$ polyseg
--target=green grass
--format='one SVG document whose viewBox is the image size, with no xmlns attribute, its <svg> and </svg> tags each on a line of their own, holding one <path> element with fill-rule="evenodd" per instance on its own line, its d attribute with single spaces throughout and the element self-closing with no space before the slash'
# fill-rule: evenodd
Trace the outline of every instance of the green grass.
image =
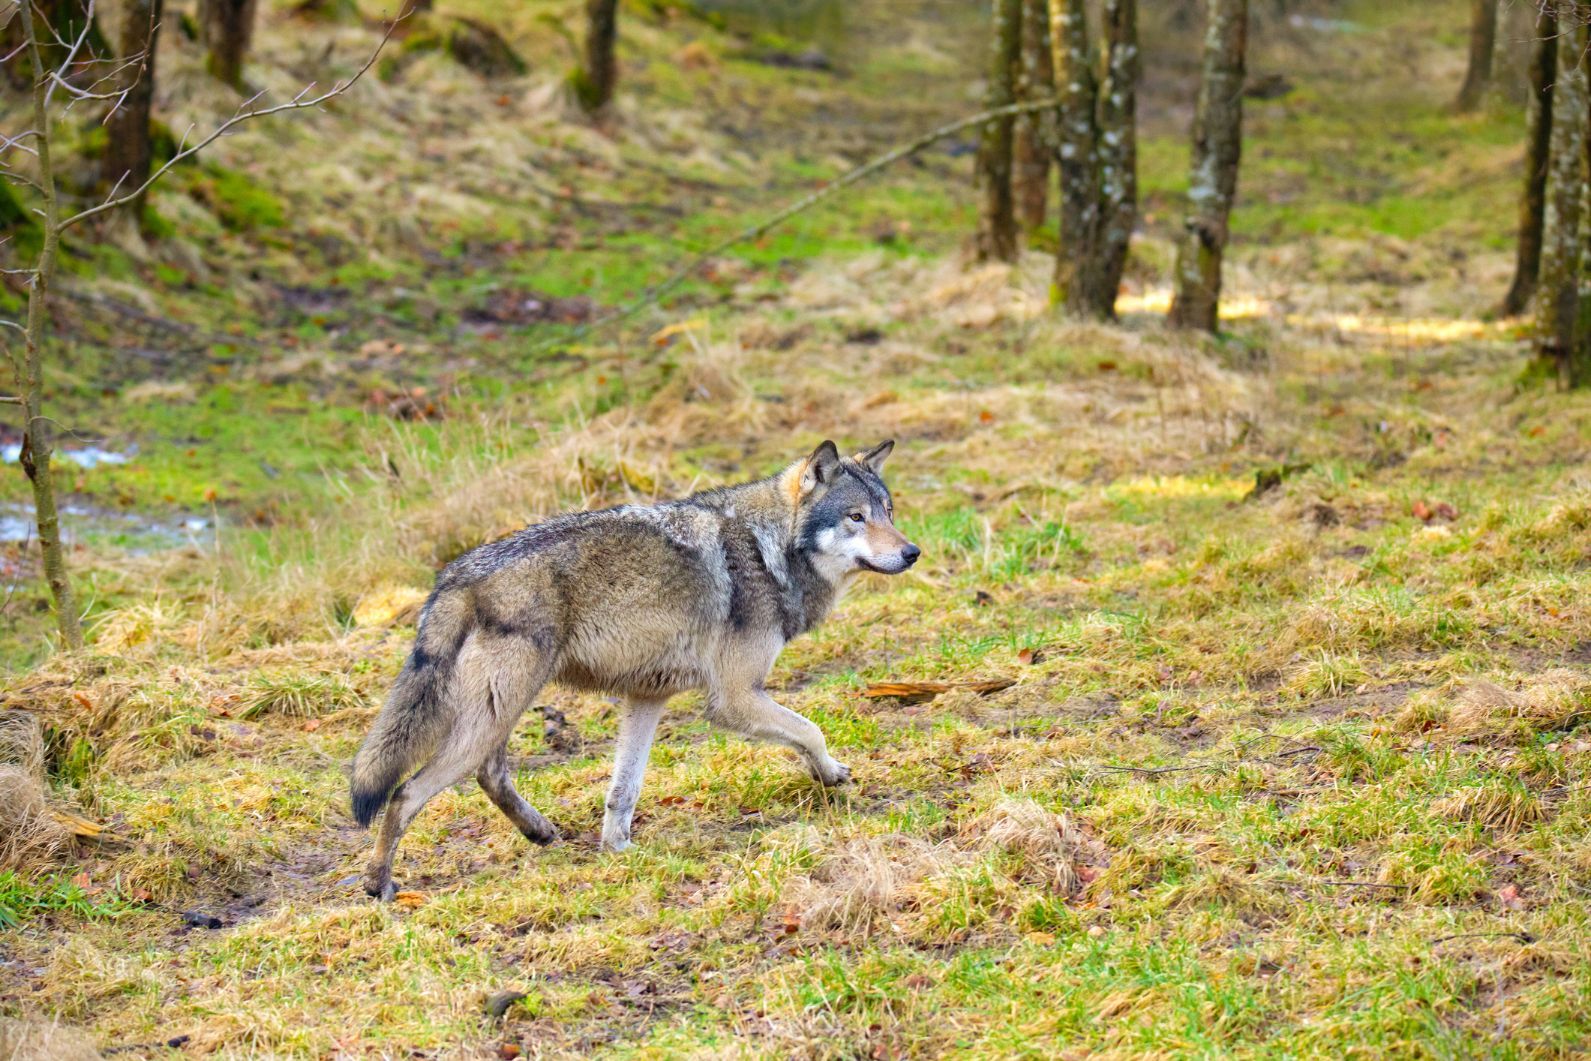
<svg viewBox="0 0 1591 1061">
<path fill-rule="evenodd" d="M 547 325 L 459 327 L 502 291 L 622 303 L 705 247 L 883 146 L 968 108 L 954 12 L 890 11 L 942 45 L 860 49 L 839 78 L 773 69 L 745 57 L 770 42 L 660 11 L 625 9 L 626 84 L 640 115 L 601 138 L 421 56 L 382 85 L 392 107 L 345 106 L 227 149 L 151 200 L 173 231 L 148 250 L 75 247 L 68 275 L 181 325 L 152 333 L 73 303 L 59 415 L 138 453 L 128 464 L 61 473 L 79 499 L 132 512 L 219 514 L 220 553 L 136 553 L 97 537 L 72 554 L 92 623 L 87 655 L 47 656 L 39 586 L 25 582 L 6 612 L 7 697 L 45 722 L 52 800 L 105 823 L 111 836 L 37 872 L 0 874 L 0 1016 L 86 1025 L 103 1046 L 180 1035 L 217 1056 L 541 1051 L 551 1056 L 1054 1056 L 1507 1056 L 1572 1054 L 1587 1037 L 1586 769 L 1591 766 L 1591 527 L 1585 402 L 1518 381 L 1521 352 L 1510 333 L 1353 332 L 1344 318 L 1476 318 L 1480 278 L 1504 275 L 1520 115 L 1497 101 L 1473 119 L 1444 113 L 1457 2 L 1349 5 L 1352 43 L 1257 36 L 1255 70 L 1286 69 L 1295 94 L 1251 107 L 1229 291 L 1269 301 L 1218 344 L 1190 345 L 1136 312 L 1122 328 L 1072 324 L 1042 311 L 1048 263 L 984 283 L 953 259 L 971 223 L 966 165 L 933 153 L 745 247 L 624 328 L 579 338 Z M 819 791 L 789 754 L 709 728 L 693 693 L 665 715 L 628 854 L 595 850 L 617 716 L 606 699 L 549 688 L 538 697 L 572 724 L 549 738 L 533 712 L 510 744 L 517 787 L 566 837 L 533 850 L 470 783 L 441 794 L 415 823 L 399 857 L 400 904 L 370 904 L 355 883 L 372 839 L 346 816 L 346 766 L 407 650 L 433 568 L 464 549 L 555 509 L 633 501 L 774 470 L 825 437 L 861 444 L 899 438 L 889 471 L 904 529 L 925 551 L 912 575 L 860 582 L 828 623 L 787 647 L 769 682 L 773 696 L 816 721 L 858 784 Z M 1135 249 L 1130 295 L 1165 285 L 1187 144 L 1150 97 L 1142 156 L 1147 232 Z M 989 697 L 958 689 L 920 706 L 862 697 L 869 682 L 1007 679 L 1016 684 Z M 533 4 L 502 25 L 548 78 L 565 55 Z M 441 417 L 401 421 L 373 399 L 420 389 Z M 135 349 L 172 354 L 166 367 L 111 377 Z M 514 183 L 527 175 L 590 200 L 582 210 Z M 1257 470 L 1308 465 L 1254 500 Z M 179 910 L 214 911 L 224 928 L 183 930 Z M 490 1022 L 482 1000 L 508 988 L 526 995 Z M 425 204 L 397 209 L 377 171 Z M 652 334 L 688 318 L 701 321 L 660 348 Z M 718 67 L 675 61 L 697 39 Z M 1456 519 L 1418 517 L 1415 503 L 1454 505 Z"/>
</svg>

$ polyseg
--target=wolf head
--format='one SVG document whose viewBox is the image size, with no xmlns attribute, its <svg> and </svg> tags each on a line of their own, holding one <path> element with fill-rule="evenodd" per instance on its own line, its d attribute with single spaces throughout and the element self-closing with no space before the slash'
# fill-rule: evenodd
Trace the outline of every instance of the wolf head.
<svg viewBox="0 0 1591 1061">
<path fill-rule="evenodd" d="M 864 453 L 842 458 L 832 440 L 823 442 L 812 454 L 789 469 L 792 496 L 795 503 L 795 536 L 798 547 L 822 576 L 833 583 L 862 570 L 895 575 L 911 567 L 922 551 L 894 527 L 892 498 L 881 477 L 881 470 L 895 443 L 886 441 Z"/>
</svg>

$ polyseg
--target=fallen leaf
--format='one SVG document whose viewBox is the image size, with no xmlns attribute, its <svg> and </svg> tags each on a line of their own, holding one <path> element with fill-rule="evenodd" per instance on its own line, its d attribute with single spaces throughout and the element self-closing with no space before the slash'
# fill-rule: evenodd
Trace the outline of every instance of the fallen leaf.
<svg viewBox="0 0 1591 1061">
<path fill-rule="evenodd" d="M 1498 889 L 1496 893 L 1497 898 L 1501 904 L 1510 909 L 1517 910 L 1523 909 L 1525 905 L 1517 885 L 1510 883 Z"/>
<path fill-rule="evenodd" d="M 1030 647 L 1021 650 L 1018 654 L 1018 661 L 1023 665 L 1034 665 L 1043 661 L 1045 656 L 1042 650 Z"/>
<path fill-rule="evenodd" d="M 506 1061 L 520 1057 L 522 1052 L 521 1047 L 513 1043 L 503 1043 L 498 1048 L 497 1052 L 498 1056 Z"/>
<path fill-rule="evenodd" d="M 1459 513 L 1455 506 L 1447 502 L 1443 501 L 1436 504 L 1434 508 L 1435 515 L 1443 519 L 1450 521 L 1457 520 Z"/>
<path fill-rule="evenodd" d="M 887 682 L 870 684 L 862 692 L 863 697 L 871 699 L 895 699 L 908 704 L 931 700 L 941 694 L 956 689 L 966 689 L 985 696 L 1008 688 L 1015 684 L 1015 679 L 1003 678 L 985 681 L 959 682 Z"/>
<path fill-rule="evenodd" d="M 425 893 L 417 891 L 399 891 L 393 897 L 393 904 L 408 909 L 417 909 L 427 901 L 427 897 Z"/>
<path fill-rule="evenodd" d="M 322 724 L 322 720 L 318 718 L 313 718 L 305 721 L 302 726 L 302 731 L 310 733 L 314 732 L 321 728 Z"/>
<path fill-rule="evenodd" d="M 979 422 L 987 424 L 992 422 L 995 418 L 993 413 L 989 409 L 984 409 L 979 412 L 978 416 Z"/>
<path fill-rule="evenodd" d="M 1430 507 L 1422 500 L 1416 500 L 1411 507 L 1411 513 L 1414 517 L 1428 523 L 1433 517 L 1434 514 Z"/>
</svg>

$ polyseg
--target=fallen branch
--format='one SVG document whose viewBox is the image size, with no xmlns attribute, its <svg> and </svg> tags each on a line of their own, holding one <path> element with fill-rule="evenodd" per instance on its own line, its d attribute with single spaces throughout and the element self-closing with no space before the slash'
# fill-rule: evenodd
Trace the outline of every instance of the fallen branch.
<svg viewBox="0 0 1591 1061">
<path fill-rule="evenodd" d="M 1055 108 L 1061 102 L 1054 98 L 1013 104 L 980 112 L 937 128 L 907 143 L 882 154 L 842 175 L 819 189 L 797 200 L 760 222 L 703 250 L 666 278 L 648 289 L 634 302 L 577 328 L 569 335 L 561 339 L 548 341 L 545 345 L 581 339 L 601 329 L 629 318 L 659 301 L 686 281 L 703 265 L 734 246 L 759 238 L 781 224 L 895 163 L 916 154 L 937 142 L 969 128 L 996 119 Z"/>
<path fill-rule="evenodd" d="M 1495 931 L 1493 932 L 1475 932 L 1454 934 L 1440 937 L 1428 941 L 1428 946 L 1434 946 L 1453 940 L 1475 938 L 1513 938 L 1524 944 L 1534 943 L 1537 938 L 1530 933 L 1522 931 Z"/>
</svg>

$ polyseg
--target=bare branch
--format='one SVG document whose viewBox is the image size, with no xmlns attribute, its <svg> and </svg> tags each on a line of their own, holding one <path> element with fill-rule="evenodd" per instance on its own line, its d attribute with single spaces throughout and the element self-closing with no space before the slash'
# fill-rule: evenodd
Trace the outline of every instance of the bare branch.
<svg viewBox="0 0 1591 1061">
<path fill-rule="evenodd" d="M 53 80 L 45 94 L 45 105 L 49 104 L 57 83 L 61 83 L 60 73 L 71 68 L 94 23 L 94 0 L 88 0 L 84 7 L 84 23 L 81 31 L 57 69 L 52 75 Z"/>
<path fill-rule="evenodd" d="M 14 147 L 30 154 L 37 155 L 36 150 L 25 145 L 23 141 L 31 137 L 36 137 L 40 134 L 35 130 L 27 130 L 14 137 L 9 137 L 0 132 L 0 155 Z"/>
<path fill-rule="evenodd" d="M 22 397 L 5 395 L 0 395 L 0 404 L 9 405 L 24 405 L 25 401 Z"/>
<path fill-rule="evenodd" d="M 347 80 L 336 84 L 326 92 L 310 98 L 304 97 L 313 85 L 306 88 L 288 102 L 257 110 L 246 109 L 263 96 L 262 92 L 243 102 L 235 114 L 190 147 L 182 147 L 135 189 L 119 197 L 112 196 L 98 205 L 63 219 L 60 226 L 63 231 L 81 222 L 136 199 L 176 165 L 194 155 L 244 122 L 288 111 L 315 107 L 348 91 L 373 66 L 398 25 L 399 19 L 389 25 L 377 46 L 362 66 Z"/>
</svg>

